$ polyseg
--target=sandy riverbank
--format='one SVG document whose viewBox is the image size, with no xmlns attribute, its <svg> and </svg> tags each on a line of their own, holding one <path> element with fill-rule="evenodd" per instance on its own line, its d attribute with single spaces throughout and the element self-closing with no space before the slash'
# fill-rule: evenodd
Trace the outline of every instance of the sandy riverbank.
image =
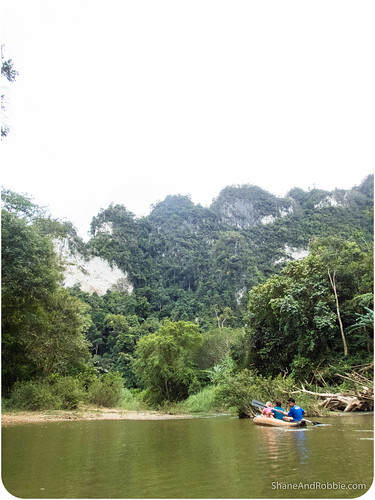
<svg viewBox="0 0 375 500">
<path fill-rule="evenodd" d="M 154 411 L 131 411 L 119 409 L 106 409 L 101 409 L 62 411 L 28 412 L 3 412 L 1 420 L 2 426 L 7 425 L 37 423 L 62 421 L 97 420 L 159 420 L 182 419 L 192 418 L 188 415 L 163 413 Z"/>
</svg>

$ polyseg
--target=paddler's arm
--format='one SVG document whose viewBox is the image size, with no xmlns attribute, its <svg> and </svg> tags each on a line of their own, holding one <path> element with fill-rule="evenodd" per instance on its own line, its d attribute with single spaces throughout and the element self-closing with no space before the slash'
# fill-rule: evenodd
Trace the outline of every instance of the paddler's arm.
<svg viewBox="0 0 375 500">
<path fill-rule="evenodd" d="M 288 413 L 286 412 L 282 412 L 284 411 L 274 408 L 271 409 L 279 413 L 281 413 L 286 416 L 288 416 Z"/>
<path fill-rule="evenodd" d="M 288 415 L 288 413 L 281 410 L 279 410 L 274 408 L 271 410 L 275 410 L 273 411 L 283 414 L 284 416 L 283 420 L 293 420 L 293 418 Z"/>
</svg>

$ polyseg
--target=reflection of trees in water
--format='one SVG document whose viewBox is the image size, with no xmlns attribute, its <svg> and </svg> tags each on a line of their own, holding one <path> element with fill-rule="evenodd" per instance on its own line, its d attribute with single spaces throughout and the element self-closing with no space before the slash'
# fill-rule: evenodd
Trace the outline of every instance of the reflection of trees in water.
<svg viewBox="0 0 375 500">
<path fill-rule="evenodd" d="M 308 463 L 308 448 L 306 440 L 306 430 L 299 429 L 297 430 L 266 427 L 262 429 L 263 433 L 264 448 L 262 452 L 271 469 L 275 471 L 281 469 L 285 470 L 285 465 L 292 468 L 296 468 L 296 466 Z"/>
<path fill-rule="evenodd" d="M 295 445 L 294 447 L 298 453 L 300 459 L 300 463 L 303 464 L 308 463 L 308 449 L 306 439 L 306 430 L 298 430 L 290 433 L 293 437 L 295 441 Z"/>
</svg>

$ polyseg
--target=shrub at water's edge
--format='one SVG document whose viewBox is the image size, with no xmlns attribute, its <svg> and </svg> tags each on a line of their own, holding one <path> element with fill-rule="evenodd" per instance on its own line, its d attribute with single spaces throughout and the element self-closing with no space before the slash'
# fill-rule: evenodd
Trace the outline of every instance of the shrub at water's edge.
<svg viewBox="0 0 375 500">
<path fill-rule="evenodd" d="M 218 392 L 219 388 L 216 386 L 207 386 L 199 392 L 190 396 L 180 405 L 183 410 L 190 413 L 203 413 L 208 412 L 225 410 L 218 398 Z"/>
<path fill-rule="evenodd" d="M 88 402 L 98 406 L 113 407 L 119 403 L 121 396 L 123 385 L 123 380 L 120 374 L 114 372 L 103 375 L 94 381 L 89 388 L 88 393 Z"/>
<path fill-rule="evenodd" d="M 247 418 L 255 416 L 260 411 L 252 403 L 253 399 L 263 402 L 269 401 L 274 402 L 278 400 L 284 404 L 286 410 L 286 402 L 289 397 L 296 392 L 296 385 L 292 378 L 288 378 L 284 379 L 280 376 L 273 379 L 270 377 L 264 377 L 249 370 L 243 370 L 236 373 L 228 373 L 223 376 L 218 386 L 216 396 L 216 401 L 220 402 L 223 407 L 230 408 L 235 408 L 240 418 Z M 310 415 L 317 415 L 322 413 L 318 406 L 318 400 L 316 396 L 305 394 L 296 394 L 295 398 L 298 402 L 306 411 Z"/>
<path fill-rule="evenodd" d="M 70 410 L 77 409 L 80 405 L 88 403 L 97 406 L 110 407 L 114 407 L 121 403 L 123 392 L 123 380 L 119 374 L 115 373 L 109 373 L 94 379 L 88 384 L 82 380 L 68 376 L 66 377 L 51 377 L 48 379 L 39 379 L 27 381 L 17 382 L 12 391 L 9 398 L 3 400 L 3 408 L 6 410 L 21 410 L 28 411 L 51 410 Z"/>
</svg>

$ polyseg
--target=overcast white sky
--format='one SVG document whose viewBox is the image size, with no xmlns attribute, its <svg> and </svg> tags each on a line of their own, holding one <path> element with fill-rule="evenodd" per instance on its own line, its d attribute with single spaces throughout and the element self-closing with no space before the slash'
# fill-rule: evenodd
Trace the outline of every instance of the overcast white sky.
<svg viewBox="0 0 375 500">
<path fill-rule="evenodd" d="M 121 204 L 137 215 L 148 214 L 151 205 L 171 194 L 190 194 L 193 201 L 208 206 L 224 186 L 236 184 L 255 184 L 277 195 L 284 195 L 291 187 L 349 188 L 360 183 L 374 168 L 375 99 L 374 40 L 374 1 L 340 1 L 162 0 L 1 0 L 1 44 L 5 44 L 5 57 L 12 58 L 19 75 L 15 84 L 9 85 L 7 118 L 12 131 L 1 143 L 1 184 L 6 188 L 32 195 L 36 203 L 48 206 L 53 216 L 72 220 L 82 237 L 86 237 L 92 217 L 112 202 Z"/>
</svg>

